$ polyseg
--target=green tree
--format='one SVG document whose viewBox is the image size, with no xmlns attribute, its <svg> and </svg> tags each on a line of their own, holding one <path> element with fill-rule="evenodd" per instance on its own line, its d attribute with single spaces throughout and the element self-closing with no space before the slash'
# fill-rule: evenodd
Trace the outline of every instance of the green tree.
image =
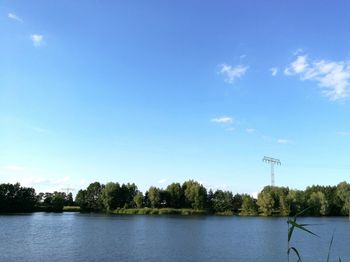
<svg viewBox="0 0 350 262">
<path fill-rule="evenodd" d="M 106 184 L 102 191 L 101 196 L 101 200 L 106 211 L 108 212 L 112 211 L 118 207 L 120 207 L 119 203 L 120 201 L 118 198 L 121 189 L 118 183 L 117 183 L 110 182 Z"/>
<path fill-rule="evenodd" d="M 19 183 L 13 184 L 7 183 L 9 184 L 0 184 L 0 212 L 29 212 L 33 211 L 35 206 L 37 202 L 37 197 L 33 188 L 21 187 Z"/>
<path fill-rule="evenodd" d="M 324 193 L 320 191 L 316 192 L 312 192 L 309 199 L 308 200 L 308 204 L 310 208 L 310 211 L 311 215 L 318 216 L 322 215 L 323 216 L 328 215 L 328 208 L 329 208 L 327 199 L 326 198 Z"/>
<path fill-rule="evenodd" d="M 191 180 L 184 182 L 183 186 L 182 186 L 184 193 L 186 206 L 189 207 L 196 209 L 203 209 L 206 207 L 207 193 L 206 189 L 200 184 L 198 182 Z"/>
<path fill-rule="evenodd" d="M 98 182 L 94 182 L 89 185 L 86 190 L 80 190 L 77 195 L 76 198 L 76 202 L 80 207 L 82 210 L 87 211 L 99 211 L 103 209 L 102 195 L 102 191 L 104 187 L 103 185 L 102 185 Z"/>
<path fill-rule="evenodd" d="M 144 196 L 143 196 L 142 192 L 138 192 L 134 197 L 133 201 L 134 201 L 136 207 L 139 208 L 143 207 Z"/>
<path fill-rule="evenodd" d="M 272 187 L 270 186 L 266 186 L 258 195 L 257 203 L 259 207 L 259 211 L 264 215 L 266 216 L 270 216 L 273 214 L 275 205 L 275 200 L 272 194 L 271 193 Z"/>
<path fill-rule="evenodd" d="M 160 205 L 161 198 L 160 197 L 160 189 L 155 187 L 150 187 L 148 191 L 148 199 L 151 207 L 154 208 L 159 207 Z"/>
<path fill-rule="evenodd" d="M 232 211 L 233 209 L 233 196 L 231 192 L 227 191 L 217 190 L 214 194 L 212 201 L 213 203 L 213 208 L 214 212 L 219 212 Z"/>
<path fill-rule="evenodd" d="M 184 194 L 183 190 L 180 184 L 178 183 L 173 183 L 169 185 L 168 186 L 166 189 L 169 198 L 168 201 L 168 206 L 174 208 L 179 208 L 183 206 Z"/>
<path fill-rule="evenodd" d="M 286 198 L 286 202 L 289 207 L 290 213 L 289 211 L 289 215 L 293 216 L 299 213 L 308 207 L 305 199 L 305 195 L 303 191 L 297 190 L 289 190 L 288 194 Z"/>
<path fill-rule="evenodd" d="M 64 205 L 69 206 L 74 206 L 73 194 L 71 192 L 66 195 L 66 196 Z"/>
<path fill-rule="evenodd" d="M 51 210 L 57 212 L 61 212 L 63 209 L 66 198 L 66 194 L 63 192 L 56 192 L 56 191 L 52 194 L 51 199 L 50 207 L 51 205 Z"/>
<path fill-rule="evenodd" d="M 126 208 L 135 207 L 134 198 L 139 191 L 138 192 L 137 186 L 133 183 L 131 184 L 129 183 L 125 185 L 123 183 L 122 188 L 124 199 L 124 207 Z"/>
<path fill-rule="evenodd" d="M 286 199 L 288 194 L 289 190 L 288 188 L 282 187 L 267 186 L 258 194 L 258 198 L 257 203 L 259 207 L 260 212 L 264 215 L 266 216 L 277 215 L 288 215 L 289 213 L 289 207 Z"/>
<path fill-rule="evenodd" d="M 79 190 L 77 194 L 75 199 L 75 203 L 82 209 L 80 210 L 87 210 L 86 192 L 86 190 L 81 190 L 83 189 Z"/>
<path fill-rule="evenodd" d="M 239 213 L 242 207 L 242 205 L 243 199 L 241 194 L 236 194 L 235 196 L 234 194 L 233 201 L 233 211 L 237 214 Z"/>
<path fill-rule="evenodd" d="M 258 206 L 255 199 L 249 195 L 245 194 L 244 194 L 240 197 L 242 197 L 242 202 L 240 214 L 243 215 L 258 215 Z"/>
<path fill-rule="evenodd" d="M 344 182 L 339 183 L 336 188 L 336 194 L 339 200 L 340 200 L 339 202 L 340 212 L 338 212 L 342 215 L 347 215 L 349 214 L 350 196 L 350 184 L 344 181 Z"/>
<path fill-rule="evenodd" d="M 214 197 L 214 193 L 213 193 L 212 189 L 209 189 L 208 194 L 207 192 L 206 208 L 209 213 L 214 213 L 213 202 Z"/>
</svg>

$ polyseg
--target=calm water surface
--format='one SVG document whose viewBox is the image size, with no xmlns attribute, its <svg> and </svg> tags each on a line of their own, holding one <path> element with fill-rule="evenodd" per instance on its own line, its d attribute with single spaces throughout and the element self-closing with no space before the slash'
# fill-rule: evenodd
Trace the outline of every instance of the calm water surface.
<svg viewBox="0 0 350 262">
<path fill-rule="evenodd" d="M 60 214 L 46 213 L 36 213 L 21 215 L 0 215 L 0 261 L 7 261 L 272 261 L 287 261 L 286 253 L 287 245 L 287 227 L 286 218 L 214 217 L 148 216 L 111 216 L 91 214 L 67 213 Z M 347 218 L 302 218 L 299 222 L 318 224 L 312 227 L 313 231 L 321 236 L 320 238 L 310 236 L 304 233 L 299 233 L 294 236 L 294 244 L 300 251 L 305 261 L 326 261 L 328 247 L 333 231 L 335 231 L 335 237 L 331 255 L 331 261 L 335 261 L 340 256 L 343 261 L 350 261 L 350 224 Z"/>
</svg>

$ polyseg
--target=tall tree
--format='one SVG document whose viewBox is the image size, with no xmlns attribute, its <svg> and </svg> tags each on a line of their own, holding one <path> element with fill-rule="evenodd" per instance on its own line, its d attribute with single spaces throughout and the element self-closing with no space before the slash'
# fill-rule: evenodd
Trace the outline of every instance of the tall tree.
<svg viewBox="0 0 350 262">
<path fill-rule="evenodd" d="M 102 185 L 98 182 L 94 182 L 89 185 L 86 190 L 80 190 L 77 195 L 76 200 L 77 203 L 81 208 L 82 209 L 86 211 L 99 211 L 103 209 L 103 205 L 101 195 L 102 197 L 102 191 L 104 187 L 103 185 Z"/>
<path fill-rule="evenodd" d="M 151 207 L 154 208 L 159 207 L 160 205 L 161 198 L 160 197 L 160 189 L 155 187 L 150 187 L 148 191 L 148 199 Z"/>
<path fill-rule="evenodd" d="M 118 198 L 120 193 L 120 187 L 118 183 L 116 183 L 110 182 L 106 184 L 102 191 L 101 196 L 101 200 L 106 211 L 110 212 L 118 207 L 120 207 L 120 199 Z"/>
<path fill-rule="evenodd" d="M 258 215 L 258 206 L 255 199 L 249 195 L 245 194 L 243 194 L 242 197 L 242 204 L 240 214 L 243 215 L 254 215 L 252 216 Z"/>
<path fill-rule="evenodd" d="M 168 202 L 168 206 L 174 208 L 179 208 L 183 206 L 184 194 L 183 190 L 180 184 L 178 183 L 173 183 L 169 185 L 168 185 L 166 189 L 166 190 L 168 193 L 168 198 L 169 196 Z"/>
<path fill-rule="evenodd" d="M 138 192 L 134 197 L 133 201 L 134 201 L 136 207 L 139 208 L 143 207 L 144 203 L 144 197 L 142 193 L 143 192 Z"/>
<path fill-rule="evenodd" d="M 207 193 L 206 189 L 202 185 L 195 181 L 191 180 L 184 182 L 183 187 L 185 199 L 185 202 L 187 206 L 195 209 L 203 209 L 206 207 Z"/>
<path fill-rule="evenodd" d="M 212 201 L 213 203 L 213 208 L 214 212 L 219 212 L 232 211 L 233 209 L 233 196 L 231 192 L 227 191 L 217 190 L 214 194 Z"/>
<path fill-rule="evenodd" d="M 309 199 L 308 200 L 308 206 L 309 204 L 311 214 L 315 216 L 323 216 L 328 215 L 329 205 L 328 207 L 328 202 L 326 198 L 324 193 L 320 191 L 316 191 L 318 192 L 312 192 Z"/>
<path fill-rule="evenodd" d="M 344 182 L 339 183 L 336 188 L 336 194 L 339 200 L 340 200 L 339 204 L 340 208 L 340 214 L 343 215 L 349 215 L 350 197 L 350 184 L 344 181 Z"/>
</svg>

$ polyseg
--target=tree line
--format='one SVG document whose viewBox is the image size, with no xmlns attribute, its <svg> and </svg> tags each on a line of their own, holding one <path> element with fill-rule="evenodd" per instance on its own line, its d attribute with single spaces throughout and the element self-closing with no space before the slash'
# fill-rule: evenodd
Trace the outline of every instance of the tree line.
<svg viewBox="0 0 350 262">
<path fill-rule="evenodd" d="M 350 185 L 346 182 L 342 182 L 335 186 L 324 186 L 314 185 L 303 190 L 296 190 L 285 187 L 265 186 L 256 199 L 247 194 L 234 194 L 230 191 L 216 190 L 217 191 L 207 190 L 201 183 L 191 180 L 181 183 L 173 183 L 163 189 L 152 186 L 143 194 L 134 183 L 120 184 L 116 182 L 110 182 L 104 185 L 98 182 L 91 183 L 87 188 L 79 191 L 75 200 L 76 204 L 79 205 L 82 211 L 93 212 L 103 211 L 108 212 L 119 209 L 144 208 L 164 208 L 205 210 L 207 213 L 218 214 L 254 215 L 271 216 L 285 216 L 294 215 L 306 209 L 303 215 L 316 216 L 341 216 L 349 214 L 350 191 Z"/>
<path fill-rule="evenodd" d="M 305 210 L 304 215 L 315 216 L 343 216 L 349 214 L 350 192 L 350 183 L 342 182 L 335 186 L 323 186 L 315 185 L 308 187 L 304 190 L 296 190 L 285 187 L 265 186 L 256 198 L 246 194 L 234 194 L 230 191 L 206 189 L 201 183 L 192 180 L 181 183 L 172 183 L 164 189 L 152 186 L 143 194 L 134 183 L 120 184 L 116 182 L 111 182 L 104 184 L 97 182 L 92 183 L 85 189 L 79 190 L 74 201 L 72 193 L 57 192 L 36 194 L 34 189 L 29 187 L 22 187 L 19 183 L 13 184 L 0 184 L 0 212 L 62 211 L 64 206 L 78 205 L 83 212 L 111 212 L 122 209 L 142 209 L 146 208 L 159 209 L 166 208 L 200 210 L 208 214 L 222 214 L 276 216 L 291 216 Z"/>
<path fill-rule="evenodd" d="M 64 206 L 70 205 L 74 205 L 73 196 L 71 192 L 67 194 L 63 192 L 43 193 L 36 194 L 34 188 L 26 187 L 22 187 L 19 183 L 13 184 L 8 183 L 0 184 L 0 212 L 23 212 L 44 211 L 48 211 L 61 212 Z"/>
</svg>

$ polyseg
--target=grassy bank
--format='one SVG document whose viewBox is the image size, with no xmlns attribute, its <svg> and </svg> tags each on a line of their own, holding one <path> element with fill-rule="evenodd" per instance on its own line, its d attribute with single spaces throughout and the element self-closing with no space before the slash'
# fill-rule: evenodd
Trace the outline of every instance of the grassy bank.
<svg viewBox="0 0 350 262">
<path fill-rule="evenodd" d="M 134 208 L 128 209 L 120 208 L 122 209 L 117 209 L 111 212 L 111 213 L 115 214 L 136 215 L 185 215 L 183 216 L 192 215 L 204 215 L 208 214 L 206 210 L 183 209 L 165 208 Z"/>
<path fill-rule="evenodd" d="M 79 206 L 64 206 L 63 208 L 63 212 L 80 212 L 81 210 Z"/>
</svg>

